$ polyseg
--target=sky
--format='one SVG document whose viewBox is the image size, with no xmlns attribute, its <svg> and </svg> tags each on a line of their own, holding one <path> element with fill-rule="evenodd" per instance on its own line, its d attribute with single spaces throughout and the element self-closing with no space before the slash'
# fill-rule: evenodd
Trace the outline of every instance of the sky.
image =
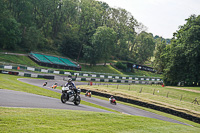
<svg viewBox="0 0 200 133">
<path fill-rule="evenodd" d="M 173 37 L 173 33 L 177 31 L 178 30 L 180 25 L 182 26 L 186 23 L 185 19 L 189 18 L 192 14 L 199 15 L 200 15 L 200 0 L 99 0 L 97 1 L 102 1 L 107 3 L 110 7 L 119 8 L 117 7 L 125 9 L 132 14 L 137 21 L 140 22 L 148 28 L 147 32 L 151 32 L 154 36 L 156 35 L 161 36 L 164 38 L 171 38 Z"/>
</svg>

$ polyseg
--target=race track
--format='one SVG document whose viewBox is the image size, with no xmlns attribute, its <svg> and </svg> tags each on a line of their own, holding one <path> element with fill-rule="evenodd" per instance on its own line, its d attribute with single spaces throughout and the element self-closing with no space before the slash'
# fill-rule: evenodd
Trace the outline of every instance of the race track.
<svg viewBox="0 0 200 133">
<path fill-rule="evenodd" d="M 12 107 L 29 108 L 43 108 L 56 109 L 60 109 L 77 110 L 89 111 L 104 112 L 110 112 L 108 111 L 96 108 L 89 106 L 83 105 L 75 106 L 72 102 L 64 103 L 66 104 L 61 103 L 59 99 L 43 96 L 34 94 L 23 92 L 16 91 L 10 90 L 0 89 L 0 106 L 7 107 Z"/>
<path fill-rule="evenodd" d="M 60 99 L 51 98 L 43 96 L 21 92 L 12 91 L 8 90 L 4 90 L 0 89 L 0 106 L 12 107 L 16 107 L 45 108 L 63 109 L 78 110 L 92 111 L 103 112 L 110 112 L 104 110 L 95 108 L 93 107 L 86 106 L 81 104 L 78 106 L 73 105 L 73 103 L 68 102 L 65 104 L 61 103 Z M 152 118 L 166 121 L 176 123 L 187 125 L 189 125 L 169 118 L 163 116 L 136 108 L 128 106 L 122 104 L 112 105 L 107 101 L 95 98 L 94 97 L 90 98 L 86 97 L 83 95 L 81 95 L 81 100 L 82 100 L 102 106 L 116 110 L 125 114 L 131 115 L 135 115 L 140 116 Z M 60 85 L 58 86 L 63 85 L 67 82 L 65 81 L 57 80 L 48 80 L 32 79 L 28 79 L 20 78 L 22 79 L 18 79 L 18 80 L 23 82 L 41 87 L 46 80 L 48 83 L 46 87 L 43 88 L 48 89 L 56 92 L 61 93 L 61 90 L 55 89 L 51 89 L 51 86 L 56 82 Z M 76 85 L 87 85 L 87 83 L 85 82 L 76 82 Z"/>
</svg>

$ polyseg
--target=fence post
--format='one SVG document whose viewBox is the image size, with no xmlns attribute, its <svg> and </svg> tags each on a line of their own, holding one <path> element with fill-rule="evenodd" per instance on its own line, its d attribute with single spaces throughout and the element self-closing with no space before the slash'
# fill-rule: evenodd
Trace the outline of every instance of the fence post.
<svg viewBox="0 0 200 133">
<path fill-rule="evenodd" d="M 142 93 L 142 87 L 140 91 L 139 93 Z"/>
<path fill-rule="evenodd" d="M 130 83 L 129 85 L 129 92 L 130 90 Z"/>
<path fill-rule="evenodd" d="M 155 90 L 154 88 L 153 95 L 155 94 Z"/>
<path fill-rule="evenodd" d="M 108 83 L 107 86 L 108 88 Z"/>
<path fill-rule="evenodd" d="M 167 99 L 168 97 L 169 91 L 167 94 Z"/>
<path fill-rule="evenodd" d="M 118 86 L 117 84 L 117 90 L 118 88 L 119 84 Z"/>
<path fill-rule="evenodd" d="M 182 94 L 181 97 L 180 102 L 182 99 Z"/>
</svg>

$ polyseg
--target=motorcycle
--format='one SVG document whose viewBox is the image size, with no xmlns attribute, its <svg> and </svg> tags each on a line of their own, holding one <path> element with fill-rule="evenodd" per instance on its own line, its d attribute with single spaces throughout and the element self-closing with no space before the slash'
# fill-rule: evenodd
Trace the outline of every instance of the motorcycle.
<svg viewBox="0 0 200 133">
<path fill-rule="evenodd" d="M 85 97 L 90 97 L 91 99 L 91 92 L 86 92 Z"/>
<path fill-rule="evenodd" d="M 43 87 L 47 85 L 47 83 L 46 81 L 43 85 Z"/>
<path fill-rule="evenodd" d="M 52 84 L 52 89 L 56 89 L 57 88 L 57 84 L 56 82 L 53 86 Z"/>
<path fill-rule="evenodd" d="M 116 104 L 116 99 L 114 98 L 112 99 L 110 99 L 110 104 L 116 105 L 117 103 Z"/>
<path fill-rule="evenodd" d="M 75 92 L 73 87 L 71 86 L 67 87 L 69 86 L 64 86 L 63 88 L 62 86 L 62 90 L 61 101 L 62 103 L 66 103 L 67 101 L 72 102 L 76 105 L 79 105 L 81 100 L 80 95 L 81 90 L 80 90 L 78 87 L 77 92 Z"/>
</svg>

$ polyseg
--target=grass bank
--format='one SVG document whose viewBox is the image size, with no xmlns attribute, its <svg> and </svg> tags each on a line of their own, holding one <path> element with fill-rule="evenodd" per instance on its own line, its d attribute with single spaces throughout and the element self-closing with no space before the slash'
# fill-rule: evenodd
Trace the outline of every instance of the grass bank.
<svg viewBox="0 0 200 133">
<path fill-rule="evenodd" d="M 27 56 L 14 55 L 2 54 L 0 52 L 0 62 L 12 63 L 16 64 L 27 65 L 35 67 L 40 67 L 38 64 L 34 62 Z"/>
<path fill-rule="evenodd" d="M 82 67 L 82 71 L 96 72 L 99 73 L 107 73 L 118 74 L 122 74 L 123 76 L 123 73 L 121 72 L 109 65 L 104 66 L 100 65 L 92 66 L 93 67 L 85 65 L 81 65 Z"/>
<path fill-rule="evenodd" d="M 165 87 L 158 86 L 142 85 L 112 85 L 106 86 L 108 85 L 103 85 L 97 86 L 99 85 L 95 85 L 91 86 L 78 86 L 81 88 L 93 90 L 111 94 L 113 95 L 120 96 L 128 98 L 142 101 L 160 106 L 167 107 L 176 110 L 184 112 L 195 116 L 200 117 L 200 106 L 196 104 L 193 104 L 192 101 L 197 97 L 199 97 L 199 93 L 197 93 L 189 91 L 181 90 Z M 181 100 L 181 96 L 182 94 L 182 98 Z"/>
<path fill-rule="evenodd" d="M 181 122 L 186 123 L 195 127 L 196 127 L 200 128 L 200 124 L 187 120 L 180 117 L 179 117 L 169 114 L 155 110 L 151 109 L 136 105 L 132 104 L 119 101 L 116 102 L 122 104 L 129 106 L 137 108 L 151 112 L 156 114 L 170 118 Z M 106 100 L 107 102 L 108 98 L 107 98 L 94 95 L 91 96 L 99 99 Z"/>
<path fill-rule="evenodd" d="M 101 73 L 117 74 L 126 75 L 131 75 L 144 76 L 160 77 L 160 75 L 149 72 L 143 71 L 137 70 L 136 69 L 134 73 L 130 72 L 122 72 L 113 67 L 109 65 L 105 66 L 100 65 L 90 67 L 90 66 L 85 65 L 81 65 L 82 67 L 82 71 L 94 72 Z M 23 65 L 28 66 L 30 66 L 40 68 L 53 69 L 61 71 L 73 71 L 71 70 L 58 69 L 47 67 L 41 66 L 36 63 L 29 58 L 28 56 L 16 55 L 4 54 L 0 53 L 0 62 L 10 63 Z"/>
<path fill-rule="evenodd" d="M 179 132 L 186 133 L 196 133 L 200 131 L 200 128 L 192 127 L 179 124 L 176 124 L 155 119 L 147 118 L 143 117 L 120 114 L 100 113 L 95 112 L 77 111 L 64 110 L 48 109 L 33 109 L 11 108 L 4 108 L 0 107 L 0 126 L 1 132 L 10 132 L 14 133 L 23 132 L 54 132 L 59 133 L 70 132 L 68 133 L 75 132 L 77 133 L 82 132 L 88 132 L 92 133 L 103 132 L 115 133 L 120 132 L 129 132 L 140 133 L 144 132 L 153 133 L 157 132 L 168 133 L 175 133 Z"/>
</svg>

